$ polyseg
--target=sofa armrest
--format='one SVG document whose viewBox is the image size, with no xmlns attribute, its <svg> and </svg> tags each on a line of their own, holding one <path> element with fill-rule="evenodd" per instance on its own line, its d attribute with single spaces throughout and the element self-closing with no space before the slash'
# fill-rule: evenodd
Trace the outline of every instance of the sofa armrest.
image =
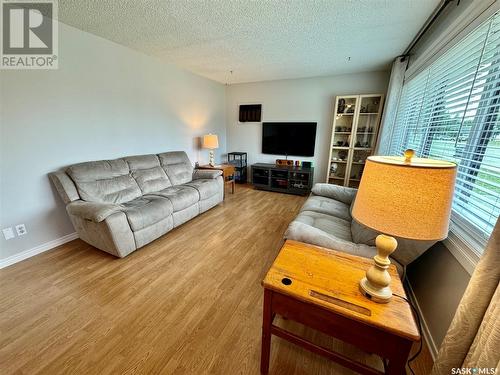
<svg viewBox="0 0 500 375">
<path fill-rule="evenodd" d="M 203 169 L 195 169 L 193 173 L 193 180 L 200 179 L 214 179 L 222 175 L 222 171 L 221 170 Z"/>
<path fill-rule="evenodd" d="M 323 183 L 316 183 L 312 189 L 312 194 L 318 195 L 336 200 L 344 203 L 350 205 L 354 199 L 358 190 L 354 188 L 340 186 L 338 185 Z"/>
<path fill-rule="evenodd" d="M 109 216 L 116 212 L 121 212 L 121 206 L 116 204 L 93 202 L 88 202 L 79 200 L 71 203 L 66 206 L 67 211 L 69 214 L 77 216 L 83 219 L 89 220 L 97 223 L 103 221 Z"/>
</svg>

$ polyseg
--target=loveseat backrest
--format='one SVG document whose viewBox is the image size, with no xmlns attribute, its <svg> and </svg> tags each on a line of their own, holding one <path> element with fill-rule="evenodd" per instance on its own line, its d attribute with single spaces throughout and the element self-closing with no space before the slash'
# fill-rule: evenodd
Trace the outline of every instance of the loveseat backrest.
<svg viewBox="0 0 500 375">
<path fill-rule="evenodd" d="M 106 160 L 86 162 L 73 165 L 67 168 L 66 172 L 75 184 L 81 199 L 86 201 L 114 203 L 121 203 L 129 201 L 141 196 L 141 191 L 137 183 L 130 173 L 129 167 L 127 163 L 124 159 L 116 159 L 114 160 Z"/>
<path fill-rule="evenodd" d="M 143 194 L 160 191 L 173 185 L 161 166 L 158 156 L 153 154 L 148 155 L 144 155 L 125 157 L 124 159 L 127 163 L 131 172 L 132 176 L 135 180 L 140 188 Z"/>
<path fill-rule="evenodd" d="M 194 169 L 186 153 L 182 151 L 172 151 L 174 152 L 169 152 L 158 154 L 159 161 L 170 181 L 174 185 L 178 185 L 192 181 L 193 171 Z"/>
<path fill-rule="evenodd" d="M 123 203 L 154 191 L 159 191 L 173 185 L 183 184 L 192 180 L 193 167 L 186 153 L 182 151 L 174 151 L 156 155 L 152 154 L 125 157 L 120 159 L 85 162 L 72 165 L 61 171 L 50 173 L 49 176 L 65 204 L 79 199 L 96 202 Z"/>
</svg>

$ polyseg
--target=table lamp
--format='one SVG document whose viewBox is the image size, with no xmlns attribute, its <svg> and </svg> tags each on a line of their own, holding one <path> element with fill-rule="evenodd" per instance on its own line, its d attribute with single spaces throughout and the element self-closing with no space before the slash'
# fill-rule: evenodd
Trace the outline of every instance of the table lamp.
<svg viewBox="0 0 500 375">
<path fill-rule="evenodd" d="M 214 160 L 214 152 L 213 150 L 218 148 L 219 147 L 218 140 L 218 136 L 213 134 L 207 134 L 209 135 L 204 135 L 203 138 L 202 147 L 210 150 L 209 155 L 209 165 L 213 167 L 215 165 Z"/>
<path fill-rule="evenodd" d="M 371 156 L 367 159 L 353 208 L 352 215 L 356 221 L 381 233 L 376 239 L 377 254 L 374 258 L 375 264 L 370 267 L 360 282 L 360 289 L 363 294 L 376 302 L 387 303 L 392 295 L 390 284 L 391 278 L 387 270 L 390 264 L 389 256 L 397 248 L 397 241 L 392 236 L 415 240 L 441 240 L 447 237 L 456 173 L 456 163 L 422 158 L 414 158 L 414 150 L 406 150 L 404 157 L 386 156 Z"/>
</svg>

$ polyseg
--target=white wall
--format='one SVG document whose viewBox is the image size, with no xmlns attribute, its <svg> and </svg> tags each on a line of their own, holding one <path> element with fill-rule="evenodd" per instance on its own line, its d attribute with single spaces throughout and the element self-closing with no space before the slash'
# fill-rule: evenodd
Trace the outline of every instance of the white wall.
<svg viewBox="0 0 500 375">
<path fill-rule="evenodd" d="M 0 235 L 0 260 L 74 232 L 61 201 L 50 184 L 47 173 L 76 162 L 112 158 L 135 154 L 156 153 L 172 150 L 186 150 L 193 163 L 199 158 L 207 160 L 207 152 L 197 150 L 196 138 L 208 132 L 219 134 L 220 147 L 216 160 L 225 152 L 225 129 L 224 86 L 160 62 L 152 58 L 94 35 L 60 24 L 59 29 L 59 71 L 0 71 L 1 122 L 0 141 L 0 229 L 22 223 L 27 225 L 28 235 L 7 241 Z"/>
<path fill-rule="evenodd" d="M 311 158 L 289 156 L 294 160 L 312 160 L 315 168 L 315 182 L 324 182 L 326 178 L 327 161 L 329 154 L 329 148 L 335 95 L 354 94 L 385 93 L 389 77 L 389 72 L 369 72 L 363 73 L 325 77 L 272 81 L 232 85 L 227 87 L 226 94 L 227 152 L 240 151 L 248 153 L 249 164 L 260 162 L 272 162 L 283 156 L 261 154 L 261 146 L 262 125 L 258 123 L 238 123 L 238 112 L 239 104 L 262 103 L 262 121 L 268 122 L 279 121 L 291 121 L 318 122 L 317 128 L 315 156 Z"/>
</svg>

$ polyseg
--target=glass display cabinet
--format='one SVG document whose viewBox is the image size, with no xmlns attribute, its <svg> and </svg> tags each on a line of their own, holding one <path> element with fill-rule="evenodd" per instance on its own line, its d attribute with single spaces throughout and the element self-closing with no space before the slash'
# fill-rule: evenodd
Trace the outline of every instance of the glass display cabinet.
<svg viewBox="0 0 500 375">
<path fill-rule="evenodd" d="M 330 151 L 327 174 L 327 183 L 358 188 L 366 158 L 373 153 L 377 138 L 383 105 L 384 95 L 380 94 L 337 96 L 335 102 Z"/>
</svg>

